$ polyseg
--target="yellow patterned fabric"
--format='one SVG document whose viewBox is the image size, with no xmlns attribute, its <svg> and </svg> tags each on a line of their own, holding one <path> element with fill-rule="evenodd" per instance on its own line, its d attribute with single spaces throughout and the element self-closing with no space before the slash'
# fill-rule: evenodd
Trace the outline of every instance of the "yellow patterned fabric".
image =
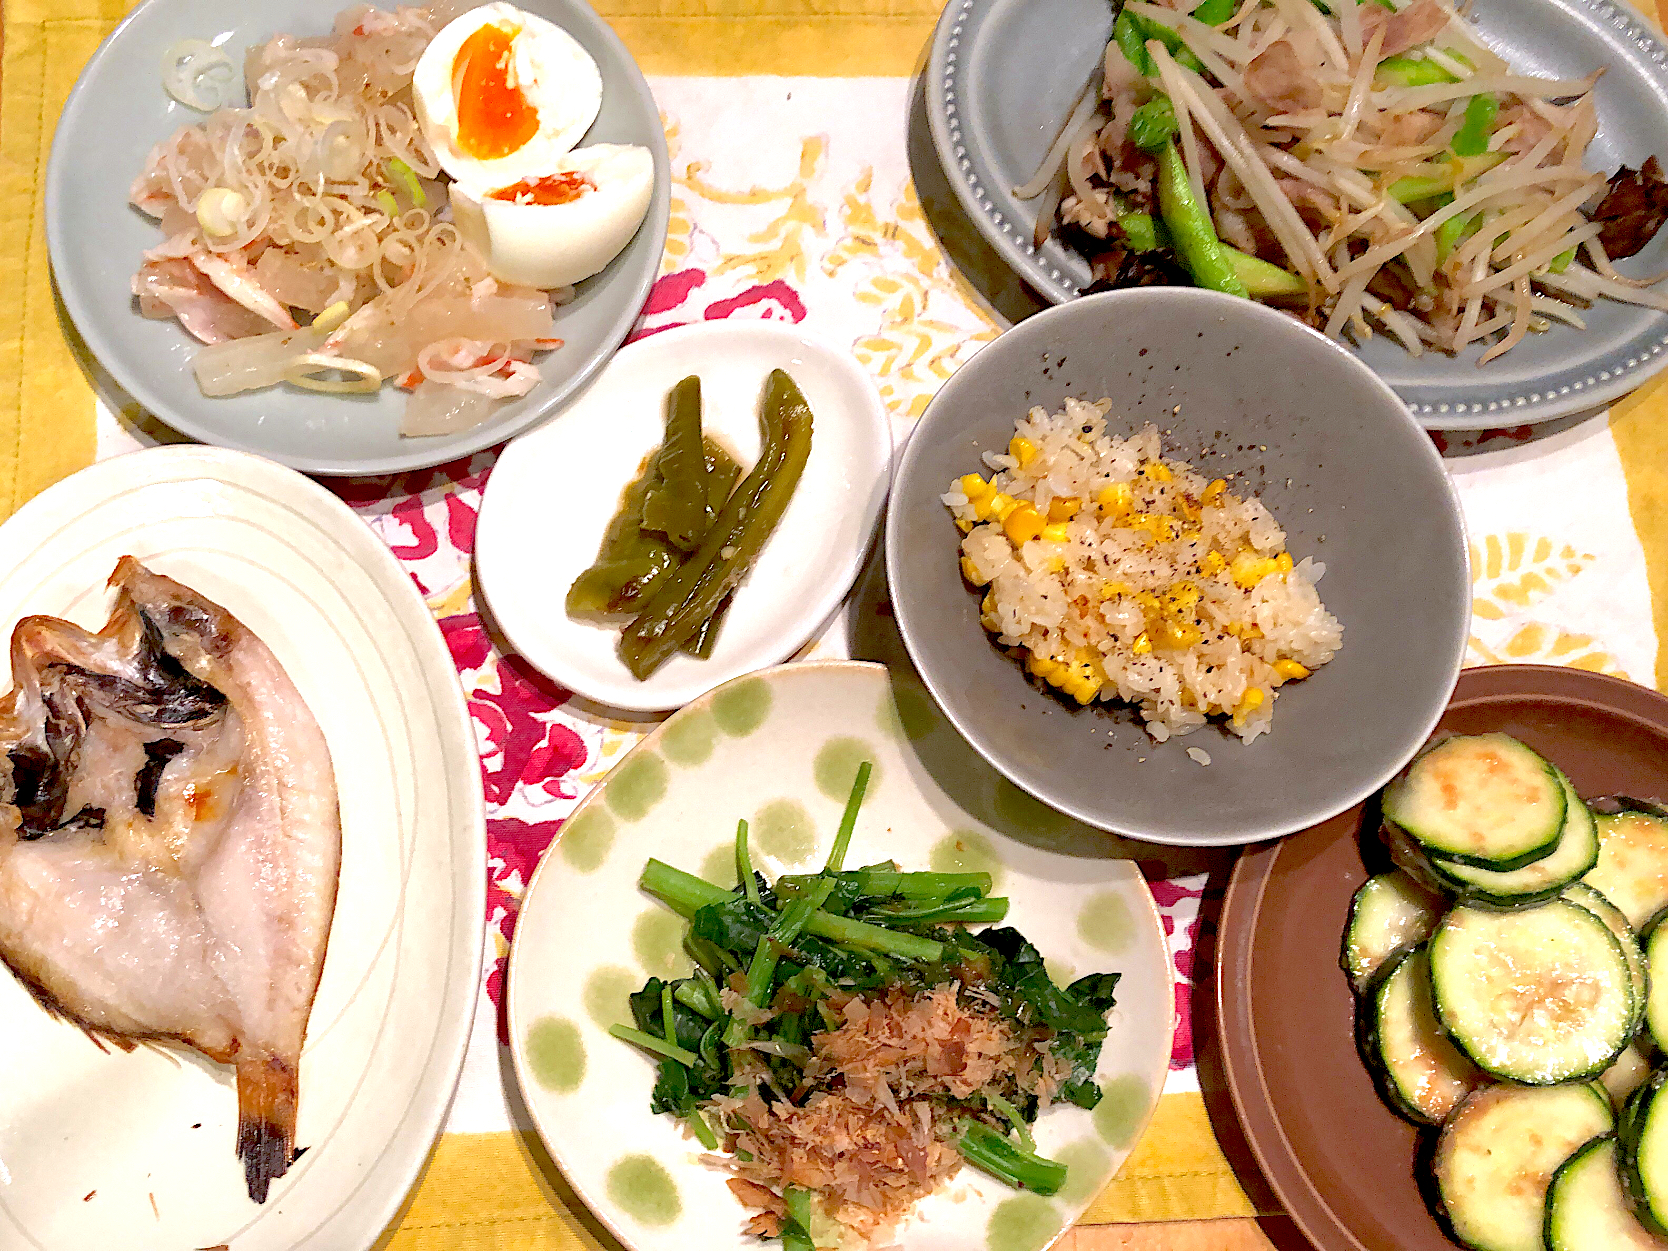
<svg viewBox="0 0 1668 1251">
<path fill-rule="evenodd" d="M 592 1217 L 532 1134 L 448 1134 L 437 1144 L 421 1180 L 396 1224 L 378 1245 L 378 1251 L 614 1251 L 619 1245 Z M 1117 1177 L 1086 1214 L 1083 1225 L 1246 1216 L 1257 1214 L 1218 1146 L 1199 1094 L 1165 1095 L 1151 1125 Z"/>
<path fill-rule="evenodd" d="M 870 195 L 870 172 L 855 173 L 840 196 L 816 200 L 805 189 L 827 164 L 826 140 L 811 134 L 802 139 L 799 178 L 757 187 L 747 161 L 716 171 L 681 154 L 675 126 L 671 137 L 676 181 L 666 271 L 742 272 L 754 283 L 848 281 L 857 313 L 869 320 L 852 350 L 875 375 L 894 414 L 912 418 L 962 359 L 961 349 L 993 337 L 1000 329 L 941 251 L 910 186 L 896 202 Z M 12 314 L 0 328 L 0 518 L 56 479 L 91 462 L 97 451 L 94 394 L 69 345 L 70 330 L 54 303 L 41 220 L 42 173 L 56 117 L 80 67 L 129 6 L 126 0 L 5 0 L 3 73 L 0 77 L 0 275 Z M 920 69 L 939 0 L 606 0 L 599 7 L 651 76 L 903 76 Z M 522 1251 L 615 1246 L 527 1133 L 448 1134 L 436 1146 L 422 1179 L 379 1247 L 400 1251 Z M 1474 529 L 1474 663 L 1536 660 L 1646 676 L 1637 659 L 1623 667 L 1604 645 L 1542 611 L 1572 579 L 1595 566 L 1595 550 L 1558 533 L 1534 534 L 1514 524 Z M 1156 1118 L 1117 1178 L 1090 1209 L 1086 1224 L 1251 1215 L 1256 1211 L 1218 1145 L 1198 1093 L 1174 1093 L 1162 1099 Z M 1660 379 L 1613 409 L 1609 429 L 1627 486 L 1627 504 L 1648 578 L 1657 638 L 1668 638 L 1668 379 Z M 760 214 L 747 249 L 702 259 L 691 202 Z M 1668 687 L 1668 668 L 1659 647 L 1653 653 L 1657 686 Z M 863 266 L 882 256 L 905 262 L 874 274 Z"/>
</svg>

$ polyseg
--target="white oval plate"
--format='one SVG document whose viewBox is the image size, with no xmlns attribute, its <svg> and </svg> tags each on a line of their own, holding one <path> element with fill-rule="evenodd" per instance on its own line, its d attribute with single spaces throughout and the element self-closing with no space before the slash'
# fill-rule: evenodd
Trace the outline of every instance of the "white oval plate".
<svg viewBox="0 0 1668 1251">
<path fill-rule="evenodd" d="M 769 877 L 818 865 L 827 854 L 858 760 L 876 765 L 846 863 L 854 866 L 894 858 L 906 869 L 989 870 L 1012 905 L 1008 920 L 1038 946 L 1058 981 L 1105 969 L 1123 974 L 1097 1074 L 1106 1096 L 1094 1112 L 1056 1105 L 1034 1127 L 1039 1150 L 1072 1168 L 1059 1198 L 1021 1194 L 969 1168 L 924 1202 L 892 1239 L 904 1251 L 1040 1250 L 1079 1217 L 1128 1154 L 1157 1102 L 1169 1063 L 1174 996 L 1163 929 L 1146 882 L 1117 840 L 1054 813 L 1011 785 L 966 745 L 917 682 L 867 662 L 788 664 L 731 682 L 676 713 L 628 755 L 570 816 L 527 889 L 511 952 L 507 1016 L 517 1077 L 539 1134 L 577 1192 L 617 1237 L 633 1251 L 759 1251 L 722 1171 L 698 1162 L 703 1150 L 670 1118 L 648 1112 L 655 1065 L 642 1052 L 607 1035 L 608 1024 L 630 1020 L 627 996 L 650 976 L 683 973 L 682 920 L 636 886 L 649 856 L 733 885 L 735 822 L 748 818 L 755 862 Z"/>
<path fill-rule="evenodd" d="M 371 1246 L 392 1219 L 430 1149 L 456 1084 L 478 994 L 484 902 L 484 824 L 477 752 L 449 657 L 423 601 L 386 549 L 343 503 L 299 474 L 245 453 L 179 445 L 133 453 L 88 468 L 34 498 L 0 528 L 0 629 L 31 613 L 50 613 L 98 628 L 111 605 L 105 583 L 118 558 L 127 553 L 222 604 L 258 634 L 281 660 L 325 732 L 341 787 L 342 863 L 336 914 L 301 1068 L 297 1144 L 307 1149 L 259 1208 L 248 1200 L 235 1147 L 237 1115 L 232 1071 L 192 1053 L 151 1049 L 105 1054 L 73 1026 L 50 1019 L 8 973 L 0 976 L 0 1246 L 48 1251 L 183 1251 L 229 1243 L 239 1251 L 344 1251 Z"/>
<path fill-rule="evenodd" d="M 572 691 L 617 708 L 655 711 L 676 708 L 735 676 L 783 661 L 809 640 L 840 604 L 865 559 L 890 484 L 891 438 L 888 416 L 871 379 L 846 351 L 784 324 L 724 321 L 672 329 L 624 348 L 559 419 L 509 443 L 490 477 L 480 511 L 475 550 L 479 585 L 499 627 L 526 660 Z M 785 514 L 737 592 L 709 660 L 676 655 L 644 682 L 634 678 L 616 653 L 620 630 L 568 618 L 563 601 L 571 584 L 595 559 L 604 531 L 647 453 L 662 441 L 666 393 L 681 379 L 695 373 L 701 378 L 705 428 L 748 467 L 760 451 L 758 408 L 770 371 L 787 370 L 805 394 L 814 415 L 812 450 L 802 478 Z"/>
</svg>

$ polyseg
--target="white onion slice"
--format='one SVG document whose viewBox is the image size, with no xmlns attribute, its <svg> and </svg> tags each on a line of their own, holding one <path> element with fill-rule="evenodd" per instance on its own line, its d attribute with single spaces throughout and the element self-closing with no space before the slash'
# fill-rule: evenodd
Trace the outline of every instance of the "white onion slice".
<svg viewBox="0 0 1668 1251">
<path fill-rule="evenodd" d="M 227 53 L 204 40 L 188 38 L 165 50 L 162 69 L 163 85 L 170 96 L 198 112 L 212 112 L 230 103 L 239 77 L 232 59 Z"/>
</svg>

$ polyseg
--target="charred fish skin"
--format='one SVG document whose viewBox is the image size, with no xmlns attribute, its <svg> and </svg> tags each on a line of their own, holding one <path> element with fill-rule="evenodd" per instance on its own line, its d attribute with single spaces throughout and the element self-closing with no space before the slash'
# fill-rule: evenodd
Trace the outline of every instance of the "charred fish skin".
<svg viewBox="0 0 1668 1251">
<path fill-rule="evenodd" d="M 324 963 L 337 890 L 341 833 L 334 774 L 324 734 L 281 665 L 262 641 L 223 607 L 125 556 L 110 580 L 119 593 L 111 619 L 97 635 L 50 616 L 20 620 L 12 637 L 13 689 L 0 705 L 0 958 L 46 1009 L 119 1048 L 157 1042 L 188 1045 L 238 1070 L 240 1154 L 251 1199 L 260 1203 L 293 1160 L 301 1051 Z"/>
</svg>

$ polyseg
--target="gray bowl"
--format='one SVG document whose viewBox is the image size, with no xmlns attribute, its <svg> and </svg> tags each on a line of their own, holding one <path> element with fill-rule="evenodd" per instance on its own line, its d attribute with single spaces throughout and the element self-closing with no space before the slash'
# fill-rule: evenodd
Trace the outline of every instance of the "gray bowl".
<svg viewBox="0 0 1668 1251">
<path fill-rule="evenodd" d="M 1457 496 L 1433 445 L 1389 387 L 1350 352 L 1280 312 L 1232 297 L 1187 288 L 1143 288 L 1088 297 L 1039 313 L 983 349 L 942 388 L 916 427 L 897 469 L 886 528 L 887 570 L 896 618 L 909 652 L 938 704 L 976 750 L 1021 788 L 1079 821 L 1139 839 L 1171 844 L 1226 845 L 1275 837 L 1311 826 L 1363 800 L 1403 767 L 1436 724 L 1456 679 L 1468 637 L 1470 594 L 1466 541 Z M 1286 530 L 1294 557 L 1312 556 L 1327 566 L 1318 590 L 1344 626 L 1342 650 L 1310 679 L 1281 688 L 1272 730 L 1249 745 L 1213 726 L 1160 745 L 1152 741 L 1131 709 L 1101 703 L 1082 710 L 1035 686 L 979 625 L 979 596 L 960 579 L 957 530 L 940 498 L 958 475 L 982 470 L 981 453 L 1005 449 L 1017 419 L 1036 404 L 1057 412 L 1066 397 L 1114 400 L 1108 429 L 1129 434 L 1151 421 L 1162 430 L 1166 452 L 1258 495 Z M 1213 762 L 1202 767 L 1186 754 L 1189 747 L 1205 748 Z"/>
<path fill-rule="evenodd" d="M 199 344 L 176 322 L 143 318 L 129 284 L 145 250 L 163 241 L 155 223 L 128 204 L 128 190 L 154 144 L 205 116 L 170 99 L 161 83 L 162 52 L 184 38 L 201 38 L 223 47 L 240 66 L 246 48 L 282 32 L 299 36 L 328 33 L 343 0 L 264 0 L 259 4 L 229 5 L 220 0 L 145 0 L 100 45 L 78 79 L 56 128 L 46 176 L 45 217 L 49 254 L 58 294 L 89 350 L 124 390 L 162 421 L 203 442 L 264 455 L 299 470 L 321 474 L 376 474 L 428 467 L 500 443 L 554 412 L 586 383 L 627 336 L 655 279 L 665 242 L 669 208 L 669 160 L 657 106 L 638 67 L 616 34 L 583 0 L 519 0 L 524 7 L 564 27 L 597 61 L 605 90 L 600 114 L 581 143 L 632 143 L 652 150 L 657 182 L 647 217 L 626 249 L 600 274 L 579 284 L 575 300 L 557 311 L 557 331 L 565 345 L 540 359 L 542 379 L 529 394 L 505 405 L 491 421 L 454 435 L 402 439 L 397 428 L 407 396 L 389 385 L 369 396 L 326 396 L 285 385 L 223 398 L 204 397 L 189 366 Z"/>
</svg>

